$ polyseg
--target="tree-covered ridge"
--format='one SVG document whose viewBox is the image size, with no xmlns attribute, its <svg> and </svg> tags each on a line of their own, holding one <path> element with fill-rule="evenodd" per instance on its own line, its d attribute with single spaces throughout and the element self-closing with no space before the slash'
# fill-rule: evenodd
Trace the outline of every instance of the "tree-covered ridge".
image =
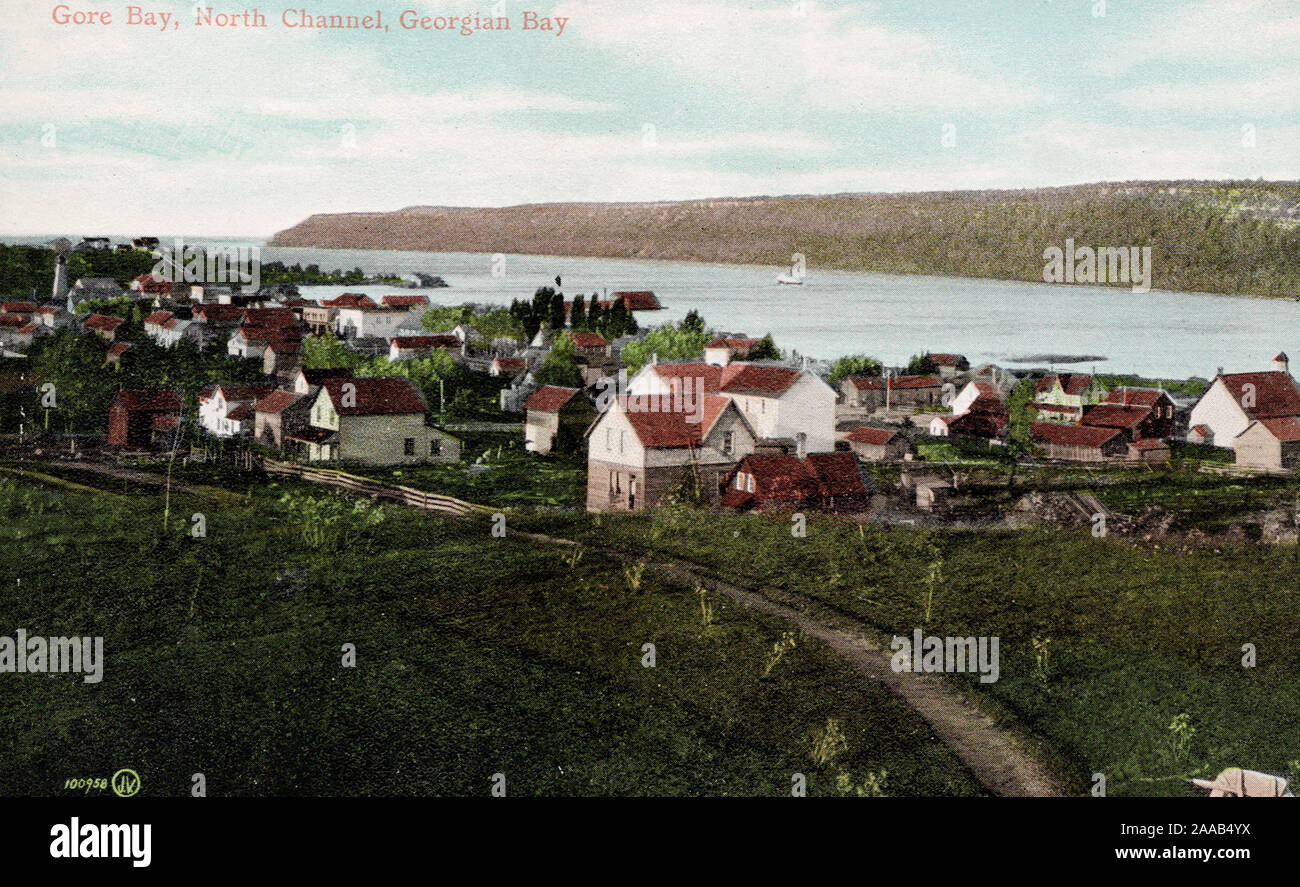
<svg viewBox="0 0 1300 887">
<path fill-rule="evenodd" d="M 1043 281 L 1044 250 L 1072 239 L 1079 247 L 1152 247 L 1153 286 L 1159 289 L 1300 298 L 1300 182 L 1130 182 L 1024 190 L 774 197 L 650 204 L 550 204 L 493 209 L 417 208 L 394 213 L 315 216 L 272 239 L 274 245 L 377 249 L 399 237 L 411 249 L 695 261 L 788 266 L 796 253 L 805 256 L 810 273 L 830 269 Z"/>
</svg>

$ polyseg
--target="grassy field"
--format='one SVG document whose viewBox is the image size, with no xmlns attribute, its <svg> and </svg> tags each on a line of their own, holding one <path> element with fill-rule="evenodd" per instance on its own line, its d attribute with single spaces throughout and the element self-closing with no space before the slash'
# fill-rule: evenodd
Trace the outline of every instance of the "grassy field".
<svg viewBox="0 0 1300 887">
<path fill-rule="evenodd" d="M 730 580 L 796 591 L 857 617 L 888 636 L 909 634 L 918 627 L 938 636 L 998 636 L 1001 640 L 1001 678 L 996 684 L 970 684 L 999 706 L 1006 718 L 1070 762 L 1071 776 L 1087 781 L 1094 772 L 1106 773 L 1110 795 L 1182 794 L 1180 777 L 1214 773 L 1228 766 L 1296 772 L 1300 767 L 1300 687 L 1294 679 L 1300 664 L 1300 607 L 1295 596 L 1296 551 L 1212 541 L 1198 547 L 1142 546 L 1065 530 L 969 532 L 859 526 L 828 518 L 812 518 L 805 538 L 793 537 L 790 522 L 777 517 L 724 516 L 679 510 L 648 518 L 534 516 L 525 520 L 541 528 L 635 551 L 670 553 Z M 1243 644 L 1254 644 L 1258 665 L 1244 668 Z"/>
<path fill-rule="evenodd" d="M 87 685 L 77 675 L 0 675 L 0 731 L 7 749 L 0 794 L 63 794 L 65 780 L 135 769 L 147 795 L 184 795 L 201 771 L 211 795 L 488 795 L 493 774 L 502 773 L 512 795 L 790 795 L 792 774 L 805 773 L 810 794 L 859 794 L 867 787 L 891 796 L 981 795 L 980 788 L 918 718 L 813 641 L 801 639 L 763 676 L 785 626 L 656 578 L 628 576 L 620 563 L 589 552 L 579 558 L 510 537 L 493 539 L 487 527 L 394 508 L 374 508 L 292 485 L 267 486 L 236 501 L 174 493 L 166 532 L 161 498 L 153 489 L 85 476 L 48 483 L 2 474 L 0 480 L 1 635 L 102 635 L 106 662 L 103 682 Z M 356 668 L 342 667 L 343 644 L 356 644 Z M 206 538 L 189 535 L 196 513 L 206 517 Z M 646 643 L 656 645 L 656 667 L 641 664 Z M 830 749 L 830 760 L 813 761 L 815 747 Z"/>
</svg>

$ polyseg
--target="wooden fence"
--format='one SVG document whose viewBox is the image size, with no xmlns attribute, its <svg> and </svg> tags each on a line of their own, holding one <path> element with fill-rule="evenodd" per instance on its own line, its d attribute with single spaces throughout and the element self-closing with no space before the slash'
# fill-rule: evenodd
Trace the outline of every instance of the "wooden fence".
<svg viewBox="0 0 1300 887">
<path fill-rule="evenodd" d="M 264 460 L 263 467 L 268 473 L 292 476 L 310 483 L 330 486 L 349 492 L 397 502 L 412 507 L 462 517 L 477 513 L 490 513 L 492 509 L 448 497 L 400 486 L 387 484 L 338 471 L 313 468 L 308 466 Z"/>
</svg>

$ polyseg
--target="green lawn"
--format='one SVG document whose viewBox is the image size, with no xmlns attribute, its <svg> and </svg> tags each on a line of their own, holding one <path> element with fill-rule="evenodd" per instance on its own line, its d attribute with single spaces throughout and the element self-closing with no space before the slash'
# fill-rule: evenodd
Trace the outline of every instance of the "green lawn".
<svg viewBox="0 0 1300 887">
<path fill-rule="evenodd" d="M 789 795 L 792 773 L 807 774 L 810 794 L 837 794 L 841 774 L 855 787 L 882 775 L 888 796 L 973 796 L 982 790 L 918 718 L 813 641 L 802 639 L 764 678 L 763 670 L 785 626 L 711 598 L 715 624 L 704 626 L 700 594 L 646 575 L 634 591 L 620 563 L 587 552 L 575 565 L 559 550 L 489 534 L 489 527 L 390 507 L 360 506 L 291 484 L 263 488 L 244 503 L 174 494 L 165 535 L 160 496 L 130 484 L 91 492 L 0 476 L 0 612 L 6 613 L 1 635 L 103 635 L 105 680 L 93 686 L 72 675 L 0 675 L 0 733 L 7 739 L 0 794 L 58 794 L 68 778 L 106 777 L 122 767 L 138 771 L 146 795 L 184 795 L 200 771 L 211 795 L 486 795 L 497 772 L 513 795 Z M 811 751 L 832 720 L 846 739 L 833 761 L 814 764 Z M 206 516 L 207 538 L 187 534 L 194 514 Z M 357 668 L 341 667 L 342 645 L 356 644 Z M 657 645 L 656 668 L 640 663 L 646 643 Z"/>
<path fill-rule="evenodd" d="M 797 591 L 858 617 L 888 637 L 921 627 L 938 636 L 999 636 L 1001 643 L 1001 678 L 995 685 L 970 684 L 1002 709 L 1005 717 L 1066 760 L 1071 777 L 1086 781 L 1096 772 L 1106 773 L 1111 795 L 1179 794 L 1187 791 L 1178 777 L 1215 773 L 1227 766 L 1296 772 L 1300 767 L 1300 683 L 1300 604 L 1296 595 L 1297 551 L 1211 541 L 1196 546 L 1136 545 L 1068 530 L 982 531 L 862 528 L 830 518 L 811 518 L 806 539 L 792 537 L 790 521 L 774 517 L 724 516 L 679 510 L 648 517 L 527 517 L 534 525 L 631 550 L 669 552 L 730 580 Z M 1255 645 L 1258 666 L 1243 668 L 1243 644 Z M 925 597 L 933 589 L 931 619 L 925 620 Z M 1185 714 L 1189 728 L 1173 726 Z"/>
</svg>

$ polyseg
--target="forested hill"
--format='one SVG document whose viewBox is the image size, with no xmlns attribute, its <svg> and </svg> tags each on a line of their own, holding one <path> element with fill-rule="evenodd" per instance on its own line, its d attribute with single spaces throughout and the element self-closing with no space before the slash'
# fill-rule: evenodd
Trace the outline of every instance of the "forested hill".
<svg viewBox="0 0 1300 887">
<path fill-rule="evenodd" d="M 1152 247 L 1155 288 L 1292 298 L 1300 298 L 1300 182 L 1129 182 L 1027 190 L 772 197 L 636 204 L 549 204 L 496 208 L 414 207 L 394 212 L 317 215 L 275 236 L 271 245 L 632 258 L 787 266 L 795 253 L 805 255 L 811 275 L 824 268 L 1042 281 L 1045 249 L 1072 238 L 1078 247 Z"/>
</svg>

